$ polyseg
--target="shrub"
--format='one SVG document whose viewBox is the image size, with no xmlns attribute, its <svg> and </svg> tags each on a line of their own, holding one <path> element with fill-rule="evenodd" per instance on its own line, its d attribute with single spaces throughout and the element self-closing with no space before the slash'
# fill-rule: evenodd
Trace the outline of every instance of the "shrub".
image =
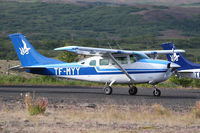
<svg viewBox="0 0 200 133">
<path fill-rule="evenodd" d="M 200 118 L 200 101 L 196 102 L 195 115 L 197 118 Z"/>
<path fill-rule="evenodd" d="M 161 105 L 159 104 L 156 104 L 152 105 L 152 107 L 155 113 L 157 113 L 159 115 L 170 115 L 170 110 L 169 110 L 165 108 Z"/>
<path fill-rule="evenodd" d="M 30 93 L 26 93 L 25 97 L 25 101 L 26 107 L 28 110 L 29 112 L 31 110 L 32 104 L 32 95 L 31 97 Z"/>
<path fill-rule="evenodd" d="M 195 87 L 198 87 L 199 89 L 200 85 L 200 80 L 198 79 L 193 79 L 192 85 Z"/>
<path fill-rule="evenodd" d="M 192 84 L 193 80 L 194 79 L 188 78 L 183 78 L 179 79 L 178 77 L 173 76 L 170 78 L 170 82 L 174 83 L 178 85 L 180 85 L 184 87 L 188 87 L 194 85 Z"/>
<path fill-rule="evenodd" d="M 33 99 L 31 95 L 29 94 L 31 93 L 27 93 L 25 98 L 25 102 L 27 110 L 29 111 L 30 115 L 33 115 L 44 114 L 44 112 L 45 112 L 48 105 L 48 100 L 45 98 L 38 97 L 34 102 Z"/>
</svg>

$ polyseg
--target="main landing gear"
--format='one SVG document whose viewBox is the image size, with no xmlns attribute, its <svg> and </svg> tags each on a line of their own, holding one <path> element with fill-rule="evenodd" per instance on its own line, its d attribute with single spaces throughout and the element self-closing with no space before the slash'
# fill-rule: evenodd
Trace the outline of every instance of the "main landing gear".
<svg viewBox="0 0 200 133">
<path fill-rule="evenodd" d="M 112 86 L 111 88 L 112 84 L 116 81 L 111 82 L 108 86 L 107 84 L 107 82 L 103 90 L 106 95 L 111 95 L 113 90 L 112 91 Z M 128 92 L 129 92 L 129 95 L 136 95 L 138 90 L 137 87 L 130 85 L 129 84 L 129 88 L 130 88 Z M 161 92 L 156 86 L 155 84 L 154 87 L 155 88 L 153 92 L 153 95 L 157 97 L 159 97 L 161 94 Z"/>
<path fill-rule="evenodd" d="M 161 91 L 160 90 L 155 87 L 157 86 L 154 86 L 155 90 L 154 88 L 153 94 L 154 96 L 159 97 L 161 95 Z"/>
<path fill-rule="evenodd" d="M 106 95 L 111 95 L 112 93 L 112 86 L 111 88 L 112 84 L 116 81 L 112 81 L 108 86 L 106 82 L 105 86 L 103 90 Z M 130 85 L 129 84 L 129 88 L 130 88 L 128 92 L 129 92 L 129 95 L 136 95 L 138 90 L 137 87 Z"/>
<path fill-rule="evenodd" d="M 137 93 L 137 87 L 130 85 L 129 86 L 130 88 L 128 92 L 129 92 L 129 95 L 136 95 Z"/>
<path fill-rule="evenodd" d="M 112 84 L 116 81 L 112 81 L 109 85 L 107 85 L 107 81 L 103 90 L 106 95 L 111 95 L 112 93 L 112 86 L 111 88 Z"/>
<path fill-rule="evenodd" d="M 107 87 L 103 87 L 105 88 L 103 89 L 105 94 L 107 95 L 111 95 L 112 93 L 112 87 L 110 86 L 105 86 Z"/>
</svg>

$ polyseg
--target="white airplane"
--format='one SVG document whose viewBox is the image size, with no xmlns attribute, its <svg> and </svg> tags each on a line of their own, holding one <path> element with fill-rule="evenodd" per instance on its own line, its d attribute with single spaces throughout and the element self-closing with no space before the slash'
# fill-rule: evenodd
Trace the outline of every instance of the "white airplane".
<svg viewBox="0 0 200 133">
<path fill-rule="evenodd" d="M 167 54 L 167 56 L 168 60 L 177 64 L 181 66 L 181 67 L 177 69 L 177 75 L 180 77 L 184 77 L 191 78 L 200 79 L 200 64 L 196 64 L 191 62 L 185 58 L 184 57 L 182 54 L 178 53 L 173 53 L 175 54 Z M 163 49 L 168 50 L 174 50 L 176 49 L 173 43 L 165 43 L 163 44 L 162 45 Z"/>
<path fill-rule="evenodd" d="M 180 66 L 174 63 L 167 61 L 161 60 L 151 59 L 145 54 L 164 54 L 169 53 L 184 52 L 184 50 L 166 50 L 144 51 L 132 51 L 111 49 L 97 48 L 85 47 L 73 46 L 57 48 L 54 50 L 64 50 L 84 55 L 92 55 L 94 56 L 80 61 L 76 63 L 69 63 L 63 62 L 58 60 L 45 57 L 37 52 L 26 38 L 20 33 L 18 33 L 9 35 L 13 43 L 15 49 L 22 65 L 22 66 L 13 67 L 13 69 L 24 69 L 29 73 L 45 75 L 50 75 L 59 77 L 63 77 L 71 79 L 90 81 L 106 83 L 105 89 L 103 89 L 106 95 L 110 95 L 112 92 L 112 85 L 115 83 L 129 84 L 129 94 L 134 96 L 137 92 L 137 88 L 133 85 L 141 83 L 148 83 L 154 85 L 155 88 L 153 92 L 154 96 L 160 96 L 161 94 L 160 90 L 156 88 L 156 84 L 164 81 L 168 79 L 172 75 L 173 71 L 180 67 Z M 26 49 L 25 52 L 21 52 L 22 48 Z"/>
</svg>

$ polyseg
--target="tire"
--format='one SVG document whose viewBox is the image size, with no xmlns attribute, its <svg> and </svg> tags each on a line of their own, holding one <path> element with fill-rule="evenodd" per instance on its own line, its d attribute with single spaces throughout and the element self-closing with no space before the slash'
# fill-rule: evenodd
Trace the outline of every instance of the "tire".
<svg viewBox="0 0 200 133">
<path fill-rule="evenodd" d="M 153 92 L 153 95 L 157 97 L 159 97 L 161 95 L 161 91 L 159 89 L 155 89 Z"/>
<path fill-rule="evenodd" d="M 112 93 L 112 87 L 108 86 L 104 88 L 104 93 L 107 95 L 111 95 Z"/>
<path fill-rule="evenodd" d="M 129 95 L 136 95 L 137 93 L 137 88 L 134 86 L 130 88 L 129 91 Z"/>
</svg>

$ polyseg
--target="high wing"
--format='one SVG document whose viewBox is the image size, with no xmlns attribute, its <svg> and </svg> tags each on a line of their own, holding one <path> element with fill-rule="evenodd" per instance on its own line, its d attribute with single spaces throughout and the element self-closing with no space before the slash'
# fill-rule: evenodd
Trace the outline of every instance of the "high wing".
<svg viewBox="0 0 200 133">
<path fill-rule="evenodd" d="M 62 47 L 54 49 L 55 50 L 63 50 L 71 52 L 78 54 L 89 55 L 102 55 L 110 53 L 113 54 L 131 54 L 135 53 L 152 54 L 152 55 L 159 54 L 176 53 L 186 52 L 183 50 L 159 50 L 143 51 L 138 51 L 122 50 L 114 49 L 98 48 L 88 47 L 72 46 L 68 46 L 66 47 Z"/>
</svg>

